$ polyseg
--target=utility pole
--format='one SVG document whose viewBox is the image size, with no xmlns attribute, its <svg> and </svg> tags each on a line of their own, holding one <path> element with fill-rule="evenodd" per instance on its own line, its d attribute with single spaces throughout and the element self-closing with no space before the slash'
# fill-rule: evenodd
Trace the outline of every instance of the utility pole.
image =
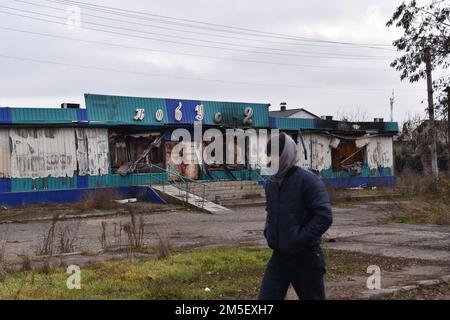
<svg viewBox="0 0 450 320">
<path fill-rule="evenodd" d="M 390 121 L 393 122 L 394 120 L 393 114 L 394 100 L 395 100 L 394 93 L 394 88 L 392 91 L 392 96 L 388 99 L 390 99 Z"/>
<path fill-rule="evenodd" d="M 432 79 L 432 69 L 431 60 L 432 50 L 430 47 L 426 47 L 424 51 L 424 61 L 426 65 L 427 86 L 428 104 L 429 126 L 430 141 L 431 153 L 431 163 L 432 177 L 433 185 L 436 186 L 438 178 L 437 152 L 436 139 L 435 121 L 434 112 L 433 94 Z"/>
<path fill-rule="evenodd" d="M 447 143 L 449 158 L 450 156 L 450 86 L 446 88 L 447 96 Z"/>
</svg>

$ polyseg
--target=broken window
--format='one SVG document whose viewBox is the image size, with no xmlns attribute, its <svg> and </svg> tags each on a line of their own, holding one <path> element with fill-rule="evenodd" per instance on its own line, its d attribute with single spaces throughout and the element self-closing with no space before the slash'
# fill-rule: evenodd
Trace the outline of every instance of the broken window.
<svg viewBox="0 0 450 320">
<path fill-rule="evenodd" d="M 114 173 L 137 173 L 152 172 L 154 171 L 149 164 L 153 164 L 163 168 L 164 162 L 164 155 L 161 140 L 161 132 L 151 133 L 131 134 L 115 132 L 115 133 L 110 134 L 109 140 L 111 159 L 111 168 Z"/>
<path fill-rule="evenodd" d="M 365 162 L 366 145 L 358 147 L 356 141 L 352 139 L 341 139 L 339 143 L 336 148 L 332 148 L 332 167 L 333 171 L 340 171 L 345 170 L 352 174 L 359 174 Z"/>
</svg>

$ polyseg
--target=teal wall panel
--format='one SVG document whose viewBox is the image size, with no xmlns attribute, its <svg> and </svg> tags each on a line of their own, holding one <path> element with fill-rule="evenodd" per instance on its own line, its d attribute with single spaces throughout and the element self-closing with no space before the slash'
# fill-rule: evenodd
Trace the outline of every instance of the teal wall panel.
<svg viewBox="0 0 450 320">
<path fill-rule="evenodd" d="M 120 125 L 149 126 L 161 126 L 167 123 L 167 115 L 165 99 L 149 98 L 114 96 L 101 95 L 85 94 L 85 101 L 90 125 L 111 125 L 109 126 Z M 142 120 L 135 120 L 136 113 L 136 109 L 144 109 L 144 116 Z M 163 117 L 162 121 L 157 121 L 156 117 L 156 113 L 159 108 L 163 111 Z"/>
<path fill-rule="evenodd" d="M 52 177 L 32 179 L 30 178 L 11 178 L 11 192 L 29 191 L 50 190 L 55 190 L 70 189 L 77 188 L 77 178 L 75 175 L 74 177 L 70 177 L 56 178 Z"/>
<path fill-rule="evenodd" d="M 385 131 L 390 132 L 399 132 L 399 130 L 398 123 L 396 122 L 386 122 L 385 125 Z"/>
<path fill-rule="evenodd" d="M 315 129 L 317 128 L 315 119 L 290 118 L 273 118 L 272 117 L 273 121 L 272 125 L 280 130 L 297 131 L 301 129 Z"/>
<path fill-rule="evenodd" d="M 35 124 L 44 125 L 73 124 L 77 122 L 77 116 L 76 109 L 47 108 L 11 108 L 11 118 L 12 124 Z"/>
<path fill-rule="evenodd" d="M 376 169 L 370 169 L 369 167 L 365 166 L 361 169 L 361 173 L 356 177 L 372 177 L 391 176 L 392 172 L 391 168 L 385 167 L 380 167 Z M 320 176 L 324 178 L 351 178 L 350 174 L 346 171 L 334 171 L 330 168 L 326 169 L 325 169 L 320 172 Z"/>
<path fill-rule="evenodd" d="M 230 126 L 243 127 L 244 111 L 246 107 L 251 107 L 253 110 L 252 122 L 251 127 L 260 128 L 269 128 L 269 117 L 268 104 L 239 103 L 229 102 L 202 101 L 205 113 L 203 123 L 209 125 L 220 125 L 214 121 L 215 114 L 219 111 L 222 115 L 222 122 L 219 124 Z"/>
<path fill-rule="evenodd" d="M 151 184 L 167 182 L 168 178 L 167 173 L 144 173 L 140 174 L 130 174 L 126 176 L 122 176 L 118 174 L 112 174 L 101 176 L 88 176 L 88 188 L 105 187 L 128 186 L 131 185 L 147 185 Z"/>
<path fill-rule="evenodd" d="M 247 180 L 258 181 L 262 179 L 261 175 L 260 175 L 259 171 L 251 170 L 240 170 L 238 171 L 232 171 L 233 175 L 234 176 L 231 175 L 228 173 L 224 171 L 211 171 L 211 176 L 206 175 L 206 173 L 202 171 L 200 174 L 200 180 L 233 180 L 233 176 L 235 177 L 236 179 L 243 180 Z"/>
<path fill-rule="evenodd" d="M 93 188 L 100 187 L 111 187 L 130 186 L 145 185 L 167 182 L 168 178 L 167 173 L 145 173 L 141 174 L 132 174 L 125 176 L 121 176 L 117 174 L 110 174 L 102 176 L 92 176 L 86 177 L 88 179 L 88 183 L 85 187 Z M 79 180 L 85 177 L 81 177 L 73 176 L 75 177 L 55 178 L 51 177 L 34 179 L 28 178 L 16 178 L 10 179 L 10 192 L 38 191 L 47 190 L 56 190 L 75 189 L 79 188 L 78 181 Z"/>
</svg>

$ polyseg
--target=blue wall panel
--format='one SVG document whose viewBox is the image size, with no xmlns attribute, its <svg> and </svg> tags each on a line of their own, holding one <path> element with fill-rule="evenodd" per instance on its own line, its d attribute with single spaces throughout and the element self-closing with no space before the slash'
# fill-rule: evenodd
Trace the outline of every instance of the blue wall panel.
<svg viewBox="0 0 450 320">
<path fill-rule="evenodd" d="M 35 192 L 10 192 L 0 193 L 0 205 L 14 206 L 35 204 L 38 203 L 70 203 L 79 201 L 83 199 L 88 192 L 98 192 L 99 189 L 70 189 L 68 190 L 51 190 Z M 99 190 L 115 190 L 124 198 L 131 198 L 138 197 L 145 200 L 157 203 L 166 203 L 153 189 L 146 187 L 133 186 L 131 187 L 105 188 Z"/>
<path fill-rule="evenodd" d="M 0 124 L 9 124 L 12 122 L 11 109 L 7 107 L 5 108 L 0 108 Z"/>
<path fill-rule="evenodd" d="M 0 192 L 9 192 L 11 189 L 11 183 L 10 179 L 8 179 L 0 178 Z"/>
<path fill-rule="evenodd" d="M 81 189 L 82 188 L 88 188 L 89 184 L 88 176 L 78 176 L 77 181 L 77 188 Z"/>
<path fill-rule="evenodd" d="M 329 187 L 336 188 L 358 187 L 360 186 L 371 187 L 378 186 L 376 187 L 387 186 L 394 186 L 396 182 L 396 177 L 392 176 L 382 176 L 378 177 L 370 177 L 338 178 L 326 178 L 322 179 L 325 185 Z"/>
<path fill-rule="evenodd" d="M 201 101 L 191 100 L 184 100 L 170 99 L 166 99 L 166 107 L 168 115 L 168 123 L 177 124 L 175 123 L 193 124 L 195 119 L 196 114 L 195 107 L 201 104 Z M 181 108 L 182 116 L 181 121 L 176 121 L 175 116 L 175 110 L 181 102 Z"/>
<path fill-rule="evenodd" d="M 77 109 L 76 112 L 78 123 L 81 126 L 88 126 L 88 114 L 86 109 Z"/>
</svg>

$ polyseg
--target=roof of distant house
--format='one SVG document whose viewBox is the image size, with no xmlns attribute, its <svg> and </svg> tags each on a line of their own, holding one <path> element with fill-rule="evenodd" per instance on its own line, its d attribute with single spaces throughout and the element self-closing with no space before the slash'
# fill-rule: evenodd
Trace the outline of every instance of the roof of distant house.
<svg viewBox="0 0 450 320">
<path fill-rule="evenodd" d="M 320 117 L 307 110 L 303 108 L 297 108 L 293 109 L 279 110 L 269 112 L 270 116 L 275 117 L 289 117 L 292 115 L 302 111 L 307 113 L 314 117 L 319 119 Z"/>
</svg>

